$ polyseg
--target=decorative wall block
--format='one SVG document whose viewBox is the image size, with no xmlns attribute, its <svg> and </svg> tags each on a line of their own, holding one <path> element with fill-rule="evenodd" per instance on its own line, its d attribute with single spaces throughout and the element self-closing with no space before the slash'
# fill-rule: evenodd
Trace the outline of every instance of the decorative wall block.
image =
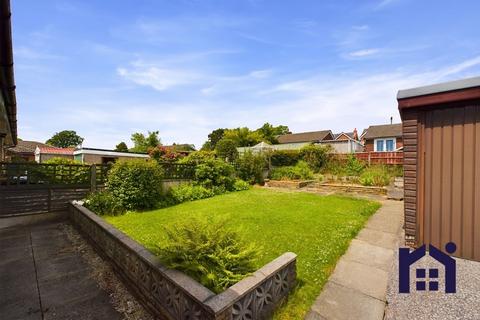
<svg viewBox="0 0 480 320">
<path fill-rule="evenodd" d="M 163 319 L 200 320 L 255 320 L 270 318 L 274 311 L 284 300 L 296 284 L 296 255 L 292 253 L 286 253 L 265 266 L 248 279 L 243 280 L 217 295 L 186 275 L 177 272 L 173 273 L 161 265 L 157 258 L 143 247 L 123 234 L 118 230 L 84 207 L 71 203 L 70 210 L 70 216 L 72 221 L 103 255 L 109 258 L 111 263 L 123 274 L 122 280 L 127 282 L 128 287 L 133 288 L 139 299 L 152 314 Z"/>
</svg>

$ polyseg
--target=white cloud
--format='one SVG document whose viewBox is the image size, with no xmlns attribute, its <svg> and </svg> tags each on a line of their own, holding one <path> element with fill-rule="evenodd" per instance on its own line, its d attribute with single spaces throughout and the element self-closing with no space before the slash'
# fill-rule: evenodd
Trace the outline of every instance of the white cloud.
<svg viewBox="0 0 480 320">
<path fill-rule="evenodd" d="M 373 48 L 369 49 L 364 49 L 356 51 L 351 52 L 348 54 L 350 57 L 354 57 L 357 58 L 369 56 L 377 54 L 380 50 L 376 48 Z"/>
<path fill-rule="evenodd" d="M 122 68 L 118 68 L 117 72 L 120 76 L 137 84 L 146 86 L 150 86 L 156 90 L 163 91 L 178 86 L 190 84 L 194 82 L 200 78 L 200 76 L 188 71 L 155 67 L 156 66 L 145 66 L 147 67 L 138 66 L 131 69 Z"/>
<path fill-rule="evenodd" d="M 272 70 L 255 70 L 251 72 L 250 71 L 249 76 L 256 78 L 262 79 L 270 77 L 271 73 L 272 75 Z"/>
<path fill-rule="evenodd" d="M 288 78 L 271 77 L 267 79 L 258 79 L 251 76 L 251 72 L 242 76 L 219 78 L 215 85 L 199 87 L 205 91 L 192 95 L 175 96 L 172 100 L 159 99 L 153 102 L 147 98 L 143 101 L 141 94 L 131 98 L 128 91 L 124 97 L 121 92 L 99 91 L 94 94 L 87 94 L 83 91 L 62 92 L 54 99 L 37 99 L 41 101 L 48 101 L 49 106 L 63 115 L 60 121 L 50 122 L 51 115 L 42 113 L 31 119 L 25 114 L 19 115 L 22 120 L 19 133 L 23 139 L 46 140 L 55 132 L 65 129 L 73 129 L 86 138 L 84 146 L 107 148 L 112 148 L 120 141 L 130 142 L 130 134 L 136 131 L 159 130 L 164 143 L 180 142 L 193 143 L 198 147 L 205 141 L 209 132 L 215 128 L 245 126 L 256 128 L 266 122 L 288 125 L 295 132 L 326 129 L 331 129 L 336 132 L 362 129 L 373 124 L 388 123 L 391 116 L 400 122 L 396 99 L 397 90 L 462 78 L 480 69 L 480 56 L 456 64 L 433 70 L 424 68 L 378 73 L 343 73 L 335 75 L 306 77 L 298 74 L 292 74 Z M 145 85 L 163 88 L 172 84 L 159 83 L 155 77 L 145 77 Z M 33 98 L 25 103 L 34 103 L 39 109 L 44 108 Z M 65 112 L 65 101 L 68 101 L 69 112 Z"/>
</svg>

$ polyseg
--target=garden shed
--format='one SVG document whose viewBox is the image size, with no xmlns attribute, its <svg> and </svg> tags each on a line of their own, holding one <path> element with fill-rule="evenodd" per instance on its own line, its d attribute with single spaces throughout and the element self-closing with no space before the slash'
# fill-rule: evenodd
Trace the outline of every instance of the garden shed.
<svg viewBox="0 0 480 320">
<path fill-rule="evenodd" d="M 457 81 L 399 91 L 397 97 L 399 110 L 402 118 L 404 149 L 405 207 L 405 228 L 407 244 L 419 245 L 430 244 L 443 249 L 446 243 L 452 241 L 458 246 L 454 255 L 464 258 L 480 261 L 480 77 L 476 77 Z"/>
</svg>

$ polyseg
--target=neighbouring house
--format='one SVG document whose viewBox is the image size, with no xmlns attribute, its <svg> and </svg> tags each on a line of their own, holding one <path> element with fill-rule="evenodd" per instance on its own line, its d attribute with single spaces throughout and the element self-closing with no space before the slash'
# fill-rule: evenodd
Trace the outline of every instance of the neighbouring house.
<svg viewBox="0 0 480 320">
<path fill-rule="evenodd" d="M 0 22 L 0 83 L 1 87 L 0 102 L 0 161 L 4 161 L 6 156 L 6 149 L 17 145 L 17 112 L 14 75 L 12 43 L 11 20 L 10 1 L 0 1 L 0 13 L 1 17 Z"/>
<path fill-rule="evenodd" d="M 370 126 L 363 135 L 362 139 L 364 140 L 364 151 L 369 152 L 391 152 L 400 150 L 403 148 L 402 127 L 402 123 L 397 124 L 377 125 Z"/>
<path fill-rule="evenodd" d="M 35 162 L 35 152 L 37 147 L 49 147 L 48 145 L 40 142 L 34 141 L 27 141 L 19 140 L 16 146 L 7 149 L 6 153 L 6 157 L 9 161 L 13 162 L 22 161 Z"/>
<path fill-rule="evenodd" d="M 333 134 L 333 140 L 324 140 L 319 143 L 325 145 L 330 145 L 335 153 L 352 153 L 359 152 L 363 151 L 364 146 L 362 144 L 359 139 L 358 134 L 356 129 L 352 132 L 342 132 L 337 134 Z"/>
<path fill-rule="evenodd" d="M 319 143 L 325 140 L 333 140 L 334 138 L 333 134 L 331 130 L 321 130 L 323 131 L 318 131 L 298 133 L 292 133 L 278 136 L 277 140 L 278 140 L 279 144 L 285 144 L 308 143 Z"/>
<path fill-rule="evenodd" d="M 38 163 L 43 163 L 48 160 L 52 158 L 63 158 L 72 159 L 73 161 L 74 155 L 73 156 L 74 148 L 61 148 L 49 146 L 37 146 L 35 150 L 35 161 Z"/>
<path fill-rule="evenodd" d="M 72 153 L 74 159 L 82 163 L 91 164 L 105 164 L 117 161 L 118 160 L 126 160 L 136 158 L 142 158 L 146 159 L 150 156 L 147 154 L 142 153 L 126 152 L 120 152 L 112 150 L 105 149 L 87 148 L 82 147 L 82 148 L 75 149 Z"/>
<path fill-rule="evenodd" d="M 404 144 L 405 233 L 407 244 L 418 246 L 431 244 L 438 248 L 442 248 L 451 241 L 457 245 L 455 256 L 480 261 L 480 107 L 480 77 L 476 77 L 428 86 L 398 91 L 397 97 L 399 110 L 402 117 Z"/>
</svg>

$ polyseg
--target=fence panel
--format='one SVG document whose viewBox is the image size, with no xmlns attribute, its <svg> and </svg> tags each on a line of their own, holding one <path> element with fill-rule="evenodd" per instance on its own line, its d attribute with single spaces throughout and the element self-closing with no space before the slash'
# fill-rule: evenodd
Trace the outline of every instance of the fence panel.
<svg viewBox="0 0 480 320">
<path fill-rule="evenodd" d="M 359 160 L 363 161 L 369 164 L 375 164 L 398 165 L 403 165 L 403 151 L 397 151 L 395 152 L 360 152 L 348 154 L 336 154 L 334 155 L 337 159 L 342 160 L 346 160 L 349 155 L 353 155 Z"/>
</svg>

